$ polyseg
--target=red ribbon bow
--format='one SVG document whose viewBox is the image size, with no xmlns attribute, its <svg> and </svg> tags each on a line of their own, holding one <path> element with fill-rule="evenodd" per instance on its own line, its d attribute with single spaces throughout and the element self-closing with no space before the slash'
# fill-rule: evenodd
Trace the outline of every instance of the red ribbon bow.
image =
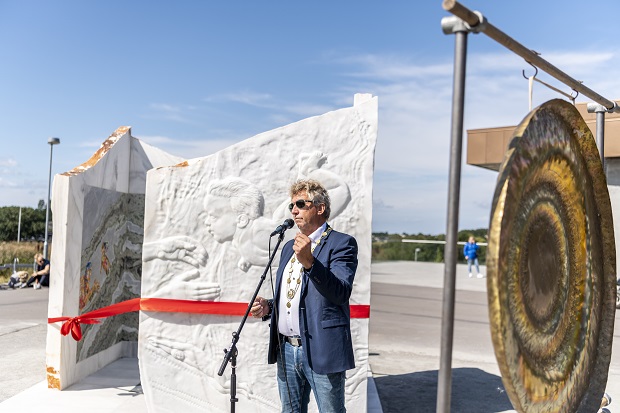
<svg viewBox="0 0 620 413">
<path fill-rule="evenodd" d="M 52 323 L 64 321 L 60 331 L 63 336 L 65 336 L 71 332 L 72 337 L 77 341 L 81 340 L 82 336 L 81 324 L 95 324 L 100 323 L 100 319 L 103 318 L 128 312 L 140 310 L 140 298 L 136 298 L 114 304 L 74 317 L 64 317 L 48 318 L 48 323 Z"/>
<path fill-rule="evenodd" d="M 62 324 L 61 331 L 61 335 L 66 336 L 70 331 L 73 338 L 77 341 L 81 340 L 82 336 L 81 324 L 96 324 L 101 322 L 97 319 L 82 319 L 80 316 L 71 318 L 67 317 L 61 317 L 52 320 L 61 321 L 68 320 Z"/>
</svg>

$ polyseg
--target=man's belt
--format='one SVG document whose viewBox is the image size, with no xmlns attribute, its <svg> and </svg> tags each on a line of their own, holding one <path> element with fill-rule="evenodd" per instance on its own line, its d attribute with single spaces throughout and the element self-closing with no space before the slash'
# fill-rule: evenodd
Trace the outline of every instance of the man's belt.
<svg viewBox="0 0 620 413">
<path fill-rule="evenodd" d="M 297 336 L 281 336 L 285 339 L 284 340 L 288 342 L 292 345 L 296 347 L 302 346 L 302 344 L 301 337 Z"/>
</svg>

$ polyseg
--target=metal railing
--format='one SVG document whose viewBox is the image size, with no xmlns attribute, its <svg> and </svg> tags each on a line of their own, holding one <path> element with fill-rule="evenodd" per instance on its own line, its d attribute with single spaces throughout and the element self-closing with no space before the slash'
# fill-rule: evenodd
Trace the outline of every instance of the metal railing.
<svg viewBox="0 0 620 413">
<path fill-rule="evenodd" d="M 35 269 L 36 263 L 34 262 L 30 264 L 19 264 L 19 259 L 15 257 L 12 264 L 0 264 L 0 270 L 4 270 L 12 268 L 14 273 L 19 269 L 26 269 L 31 268 Z"/>
<path fill-rule="evenodd" d="M 430 244 L 446 244 L 446 241 L 438 240 L 423 240 L 407 239 L 403 239 L 402 242 L 409 243 Z M 489 244 L 481 242 L 477 242 L 476 244 L 480 246 L 486 246 Z M 460 241 L 455 244 L 459 245 L 464 245 L 468 242 L 462 241 Z"/>
</svg>

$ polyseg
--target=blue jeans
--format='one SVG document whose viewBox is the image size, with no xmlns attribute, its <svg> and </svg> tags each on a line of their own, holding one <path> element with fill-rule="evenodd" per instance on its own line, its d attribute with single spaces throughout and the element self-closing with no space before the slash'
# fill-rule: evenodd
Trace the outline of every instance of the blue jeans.
<svg viewBox="0 0 620 413">
<path fill-rule="evenodd" d="M 474 262 L 478 275 L 480 272 L 479 267 L 478 258 L 474 258 L 472 261 L 472 259 L 468 259 L 468 272 L 471 273 L 472 262 L 473 264 Z"/>
<path fill-rule="evenodd" d="M 304 356 L 302 346 L 297 347 L 292 345 L 288 342 L 284 342 L 282 346 L 278 351 L 277 362 L 277 378 L 280 397 L 282 405 L 282 413 L 307 413 L 311 390 L 313 391 L 320 413 L 345 413 L 345 372 L 326 374 L 315 373 L 308 364 Z"/>
</svg>

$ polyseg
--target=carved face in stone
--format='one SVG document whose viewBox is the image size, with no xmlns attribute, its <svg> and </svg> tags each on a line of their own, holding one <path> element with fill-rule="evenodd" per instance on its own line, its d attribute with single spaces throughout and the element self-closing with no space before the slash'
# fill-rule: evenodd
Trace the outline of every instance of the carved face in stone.
<svg viewBox="0 0 620 413">
<path fill-rule="evenodd" d="M 239 219 L 237 213 L 232 210 L 229 199 L 223 197 L 208 195 L 205 201 L 207 216 L 205 223 L 208 231 L 216 241 L 222 243 L 226 241 L 231 241 L 236 232 Z"/>
</svg>

